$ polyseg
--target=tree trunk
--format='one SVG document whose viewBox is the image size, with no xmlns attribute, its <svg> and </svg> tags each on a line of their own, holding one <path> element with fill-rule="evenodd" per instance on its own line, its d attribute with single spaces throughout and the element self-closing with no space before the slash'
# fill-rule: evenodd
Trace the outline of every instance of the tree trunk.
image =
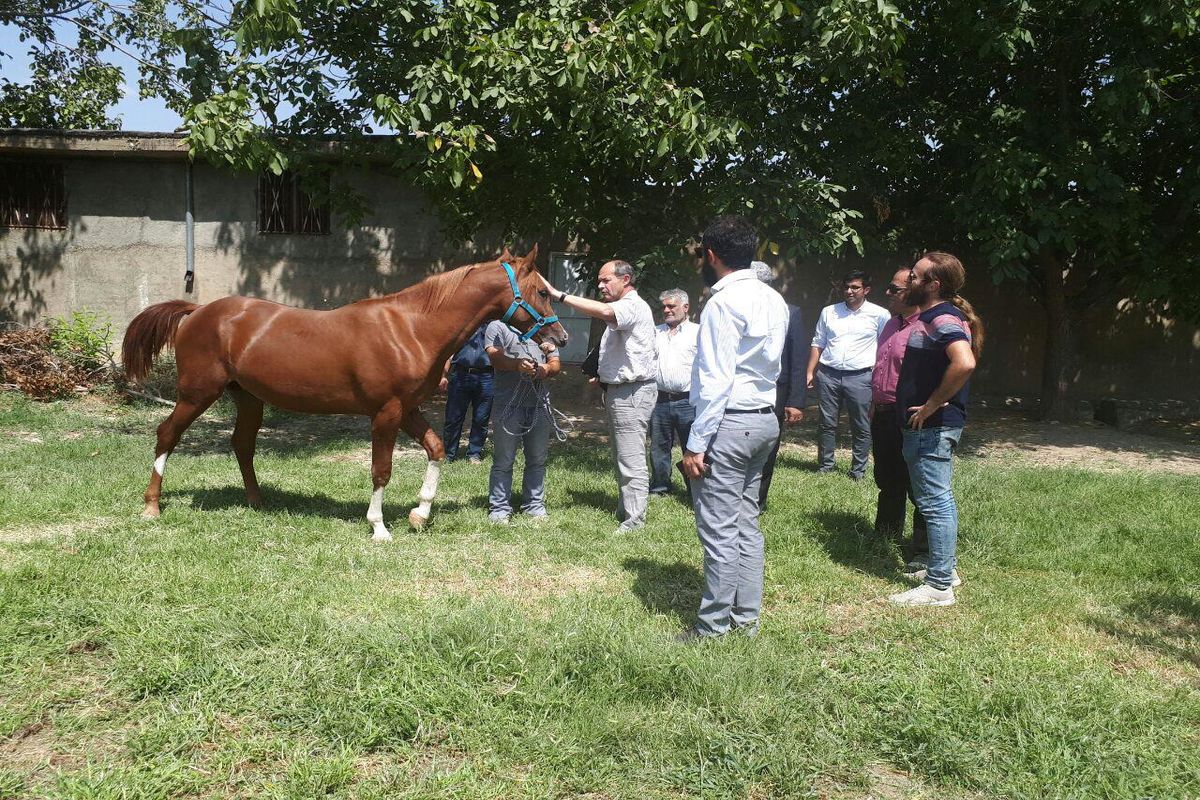
<svg viewBox="0 0 1200 800">
<path fill-rule="evenodd" d="M 1062 262 L 1049 254 L 1041 256 L 1042 302 L 1046 317 L 1046 335 L 1041 386 L 1040 416 L 1048 420 L 1067 420 L 1073 418 L 1069 393 L 1075 381 L 1078 361 L 1078 312 L 1067 299 Z"/>
</svg>

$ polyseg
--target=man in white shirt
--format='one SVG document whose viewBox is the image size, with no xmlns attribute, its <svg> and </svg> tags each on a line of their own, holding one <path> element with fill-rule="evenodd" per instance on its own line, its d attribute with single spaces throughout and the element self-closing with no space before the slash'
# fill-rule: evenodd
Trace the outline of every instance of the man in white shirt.
<svg viewBox="0 0 1200 800">
<path fill-rule="evenodd" d="M 652 310 L 636 291 L 633 267 L 627 261 L 613 260 L 602 265 L 598 278 L 598 288 L 603 302 L 560 292 L 542 277 L 545 288 L 550 297 L 606 324 L 600 345 L 597 377 L 604 390 L 604 405 L 610 421 L 610 440 L 617 474 L 619 534 L 642 527 L 645 523 L 649 478 L 646 456 L 646 441 L 650 418 L 657 400 L 655 333 Z"/>
<path fill-rule="evenodd" d="M 810 389 L 818 382 L 819 429 L 818 452 L 818 473 L 833 472 L 838 422 L 842 405 L 846 408 L 853 436 L 850 478 L 860 480 L 865 474 L 871 443 L 869 412 L 871 399 L 871 376 L 874 365 L 879 334 L 890 318 L 888 310 L 865 300 L 871 290 L 870 275 L 862 271 L 848 273 L 843 282 L 845 301 L 825 307 L 820 314 L 811 344 L 806 383 Z"/>
<path fill-rule="evenodd" d="M 657 400 L 650 421 L 650 450 L 651 472 L 649 491 L 651 496 L 665 496 L 670 493 L 672 481 L 672 453 L 675 435 L 679 438 L 681 449 L 685 447 L 695 413 L 689 397 L 693 364 L 696 351 L 699 326 L 689 320 L 689 298 L 684 290 L 675 287 L 659 295 L 664 323 L 656 327 L 657 365 Z"/>
<path fill-rule="evenodd" d="M 712 292 L 702 314 L 690 396 L 696 411 L 683 460 L 683 472 L 692 482 L 698 535 L 704 552 L 705 586 L 696 623 L 675 638 L 681 643 L 693 643 L 737 629 L 752 637 L 758 630 L 762 596 L 764 544 L 759 525 L 759 486 L 763 468 L 780 430 L 774 410 L 781 357 L 788 325 L 788 309 L 780 294 L 759 280 L 750 266 L 758 243 L 755 230 L 743 217 L 727 216 L 713 221 L 702 235 L 703 275 Z"/>
</svg>

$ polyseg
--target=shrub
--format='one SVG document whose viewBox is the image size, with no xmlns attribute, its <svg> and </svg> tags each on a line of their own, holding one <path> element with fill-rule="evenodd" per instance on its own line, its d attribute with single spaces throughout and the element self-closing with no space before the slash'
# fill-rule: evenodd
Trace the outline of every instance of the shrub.
<svg viewBox="0 0 1200 800">
<path fill-rule="evenodd" d="M 90 373 L 109 366 L 112 362 L 113 355 L 110 345 L 113 324 L 106 315 L 88 310 L 73 311 L 69 317 L 54 318 L 49 324 L 51 347 L 53 353 L 77 368 Z"/>
</svg>

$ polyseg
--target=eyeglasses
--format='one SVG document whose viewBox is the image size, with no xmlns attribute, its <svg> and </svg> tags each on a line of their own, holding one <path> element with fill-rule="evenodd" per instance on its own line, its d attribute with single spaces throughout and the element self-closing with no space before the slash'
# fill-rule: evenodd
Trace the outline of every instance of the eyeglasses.
<svg viewBox="0 0 1200 800">
<path fill-rule="evenodd" d="M 885 289 L 885 293 L 890 294 L 894 294 L 899 293 L 904 291 L 906 287 L 898 286 L 894 284 L 889 284 L 887 288 Z"/>
</svg>

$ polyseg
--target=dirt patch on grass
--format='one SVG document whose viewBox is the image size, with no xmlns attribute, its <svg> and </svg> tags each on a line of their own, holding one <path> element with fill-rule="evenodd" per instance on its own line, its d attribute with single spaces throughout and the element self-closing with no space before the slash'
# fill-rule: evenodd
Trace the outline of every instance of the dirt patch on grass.
<svg viewBox="0 0 1200 800">
<path fill-rule="evenodd" d="M 974 411 L 963 438 L 962 454 L 976 458 L 1020 463 L 1034 466 L 1071 467 L 1108 472 L 1165 472 L 1188 475 L 1200 475 L 1200 446 L 1186 440 L 1177 440 L 1153 436 L 1136 431 L 1122 431 L 1100 423 L 1052 423 L 1039 421 L 1024 413 L 981 410 Z"/>
<path fill-rule="evenodd" d="M 539 568 L 513 560 L 493 564 L 493 570 L 483 574 L 477 572 L 451 571 L 435 575 L 420 576 L 413 589 L 423 600 L 443 598 L 448 592 L 473 598 L 500 597 L 528 607 L 542 607 L 547 599 L 557 599 L 566 594 L 597 591 L 607 584 L 608 576 L 597 570 L 582 566 L 550 565 Z"/>
<path fill-rule="evenodd" d="M 118 520 L 111 518 L 98 518 L 90 520 L 73 521 L 58 523 L 43 523 L 35 525 L 26 525 L 0 529 L 0 545 L 9 544 L 26 544 L 72 537 L 82 533 L 88 533 L 106 529 L 117 524 Z"/>
</svg>

